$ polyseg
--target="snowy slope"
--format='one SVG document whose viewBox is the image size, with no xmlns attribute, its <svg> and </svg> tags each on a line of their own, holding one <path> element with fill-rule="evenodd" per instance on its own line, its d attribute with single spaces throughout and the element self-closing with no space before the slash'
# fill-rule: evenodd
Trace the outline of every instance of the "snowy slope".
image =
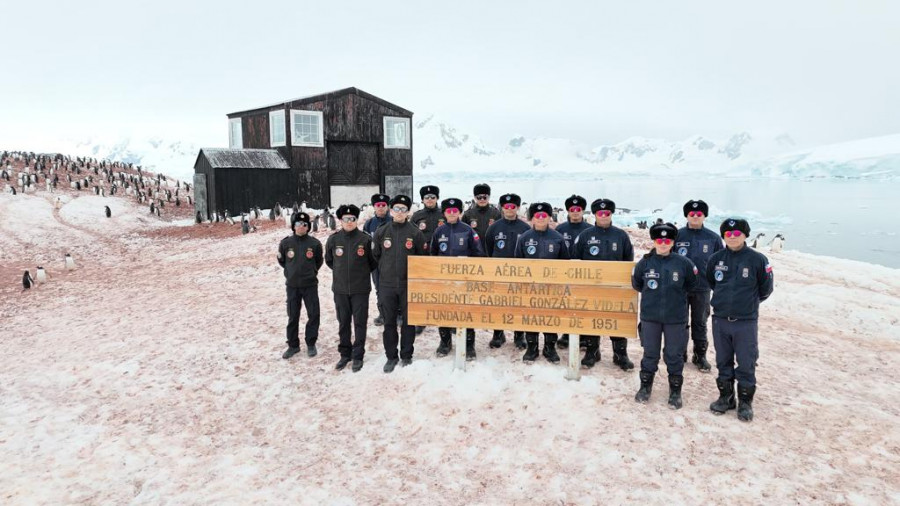
<svg viewBox="0 0 900 506">
<path fill-rule="evenodd" d="M 859 140 L 788 153 L 776 157 L 751 162 L 746 167 L 751 175 L 773 177 L 799 177 L 870 178 L 893 179 L 900 177 L 900 134 Z"/>
</svg>

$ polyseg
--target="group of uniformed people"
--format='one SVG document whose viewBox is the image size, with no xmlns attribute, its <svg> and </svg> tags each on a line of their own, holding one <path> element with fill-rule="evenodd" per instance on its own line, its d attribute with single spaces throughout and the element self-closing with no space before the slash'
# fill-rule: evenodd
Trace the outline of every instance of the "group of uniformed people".
<svg viewBox="0 0 900 506">
<path fill-rule="evenodd" d="M 316 275 L 323 262 L 333 270 L 332 288 L 339 325 L 339 371 L 351 363 L 354 373 L 363 367 L 369 294 L 374 280 L 386 359 L 384 373 L 412 363 L 415 338 L 424 329 L 407 324 L 407 264 L 410 255 L 470 256 L 601 261 L 634 261 L 634 250 L 628 233 L 611 224 L 616 202 L 602 198 L 591 202 L 594 226 L 583 220 L 588 201 L 575 194 L 566 200 L 567 221 L 551 228 L 552 206 L 544 201 L 528 205 L 529 224 L 519 218 L 520 196 L 511 193 L 499 197 L 500 210 L 490 203 L 490 186 L 482 183 L 474 187 L 474 203 L 467 211 L 459 198 L 446 198 L 438 206 L 439 188 L 430 184 L 420 189 L 423 207 L 410 217 L 411 197 L 376 194 L 370 198 L 376 214 L 359 230 L 360 209 L 353 204 L 339 206 L 336 214 L 342 225 L 323 245 L 310 234 L 310 216 L 296 212 L 291 219 L 293 234 L 281 240 L 277 257 L 286 277 L 288 322 L 286 359 L 299 352 L 299 320 L 302 304 L 308 308 L 305 334 L 308 356 L 315 357 L 320 317 Z M 709 406 L 715 414 L 737 409 L 739 420 L 753 420 L 752 402 L 755 392 L 755 367 L 758 356 L 758 305 L 773 292 L 773 273 L 766 257 L 744 243 L 751 229 L 745 219 L 729 218 L 721 223 L 719 235 L 703 225 L 710 210 L 703 200 L 692 200 L 683 205 L 687 225 L 679 229 L 669 223 L 658 223 L 649 230 L 654 247 L 635 264 L 631 286 L 641 294 L 638 330 L 644 353 L 640 365 L 640 386 L 634 400 L 648 403 L 661 354 L 667 366 L 670 408 L 682 408 L 683 367 L 687 359 L 688 335 L 694 342 L 691 361 L 704 373 L 712 369 L 705 356 L 708 349 L 707 322 L 712 306 L 712 327 L 716 355 L 718 399 Z M 538 332 L 513 332 L 515 347 L 526 350 L 522 360 L 530 363 L 538 358 Z M 568 336 L 545 332 L 541 355 L 554 364 L 560 361 L 556 346 L 568 347 Z M 627 338 L 611 336 L 614 364 L 627 371 L 635 367 L 627 355 Z M 582 336 L 586 350 L 581 365 L 591 369 L 600 359 L 599 336 Z M 451 353 L 453 328 L 440 327 L 437 357 Z M 466 329 L 466 359 L 475 360 L 475 329 Z M 505 331 L 495 329 L 489 347 L 500 348 L 506 341 Z"/>
</svg>

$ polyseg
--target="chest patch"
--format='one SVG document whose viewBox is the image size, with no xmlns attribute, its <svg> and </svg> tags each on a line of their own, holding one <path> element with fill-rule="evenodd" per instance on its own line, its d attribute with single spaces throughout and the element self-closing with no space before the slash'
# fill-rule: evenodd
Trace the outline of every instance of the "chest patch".
<svg viewBox="0 0 900 506">
<path fill-rule="evenodd" d="M 679 273 L 677 272 L 673 272 L 672 275 L 672 279 L 675 283 L 676 282 L 679 280 Z"/>
<path fill-rule="evenodd" d="M 721 282 L 724 278 L 724 271 L 720 270 L 716 270 L 714 274 L 714 278 L 717 282 Z"/>
<path fill-rule="evenodd" d="M 709 245 L 708 244 L 704 244 L 702 248 L 703 253 L 708 253 L 709 249 Z"/>
<path fill-rule="evenodd" d="M 536 252 L 536 246 L 532 245 L 528 245 L 530 246 L 527 246 L 526 251 L 529 255 L 534 255 Z"/>
<path fill-rule="evenodd" d="M 446 252 L 448 248 L 448 244 L 445 242 L 441 242 L 439 246 L 440 251 L 442 252 Z"/>
<path fill-rule="evenodd" d="M 618 243 L 614 243 L 616 242 L 612 243 L 612 251 L 617 251 Z"/>
<path fill-rule="evenodd" d="M 392 244 L 392 241 L 389 239 L 385 239 L 383 242 L 383 246 L 386 250 L 387 249 L 391 248 Z"/>
<path fill-rule="evenodd" d="M 472 220 L 470 224 L 472 228 L 476 228 L 478 227 L 478 223 L 477 220 Z"/>
<path fill-rule="evenodd" d="M 590 255 L 595 256 L 597 256 L 598 255 L 600 250 L 599 246 L 594 245 L 590 247 L 589 250 Z"/>
<path fill-rule="evenodd" d="M 420 222 L 418 226 L 420 230 L 426 230 L 427 226 L 426 222 L 422 221 L 423 222 Z"/>
<path fill-rule="evenodd" d="M 307 259 L 312 259 L 314 255 L 313 250 L 312 248 L 307 248 L 305 255 Z"/>
<path fill-rule="evenodd" d="M 289 259 L 293 259 L 295 256 L 295 252 L 293 248 L 289 248 L 287 252 L 287 258 Z"/>
<path fill-rule="evenodd" d="M 405 243 L 405 247 L 408 251 L 409 250 L 413 248 L 413 239 L 411 238 L 407 238 Z"/>
<path fill-rule="evenodd" d="M 654 279 L 650 279 L 647 283 L 648 288 L 652 290 L 656 290 L 658 287 L 658 281 Z"/>
<path fill-rule="evenodd" d="M 363 246 L 361 245 L 360 245 L 357 250 L 357 254 L 360 258 L 361 257 L 365 255 L 365 250 Z"/>
<path fill-rule="evenodd" d="M 344 252 L 344 251 L 343 247 L 337 247 L 335 250 L 335 255 L 339 257 L 343 256 Z"/>
<path fill-rule="evenodd" d="M 505 245 L 506 244 L 504 240 L 498 240 L 496 243 L 497 248 L 500 249 L 504 249 Z"/>
<path fill-rule="evenodd" d="M 746 267 L 742 269 L 742 277 L 745 278 L 749 278 L 749 268 Z"/>
</svg>

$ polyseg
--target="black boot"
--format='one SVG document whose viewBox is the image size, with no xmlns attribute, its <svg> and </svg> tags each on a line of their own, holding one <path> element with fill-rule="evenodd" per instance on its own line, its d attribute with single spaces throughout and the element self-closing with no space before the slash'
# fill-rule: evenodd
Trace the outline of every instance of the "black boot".
<svg viewBox="0 0 900 506">
<path fill-rule="evenodd" d="M 708 342 L 703 342 L 699 343 L 695 342 L 694 345 L 692 358 L 691 362 L 696 365 L 701 372 L 711 372 L 711 366 L 706 358 L 706 354 L 708 347 Z"/>
<path fill-rule="evenodd" d="M 476 358 L 475 344 L 475 340 L 474 335 L 470 335 L 467 331 L 466 346 L 466 361 L 474 361 Z"/>
<path fill-rule="evenodd" d="M 635 396 L 635 401 L 644 404 L 648 402 L 652 391 L 655 373 L 645 371 L 641 371 L 640 376 L 641 386 Z"/>
<path fill-rule="evenodd" d="M 555 335 L 549 336 L 545 333 L 544 342 L 544 346 L 542 351 L 542 355 L 550 362 L 555 364 L 560 362 L 560 358 L 557 352 L 556 348 L 556 344 L 557 338 Z"/>
<path fill-rule="evenodd" d="M 283 359 L 287 359 L 291 358 L 295 354 L 299 353 L 300 349 L 299 347 L 288 347 L 288 349 L 283 353 L 282 357 Z"/>
<path fill-rule="evenodd" d="M 734 392 L 734 384 L 733 380 L 727 380 L 717 379 L 716 382 L 720 397 L 717 400 L 710 404 L 710 410 L 717 414 L 723 414 L 732 409 L 736 408 Z"/>
<path fill-rule="evenodd" d="M 634 365 L 627 355 L 627 339 L 618 339 L 612 342 L 614 355 L 613 356 L 613 362 L 623 370 L 627 371 L 633 369 Z"/>
<path fill-rule="evenodd" d="M 493 349 L 500 348 L 506 341 L 505 332 L 501 330 L 495 330 L 493 334 L 493 338 L 489 343 L 489 347 Z"/>
<path fill-rule="evenodd" d="M 362 369 L 363 365 L 363 360 L 361 359 L 354 359 L 352 365 L 352 372 L 357 372 Z"/>
<path fill-rule="evenodd" d="M 588 342 L 586 348 L 585 355 L 581 362 L 581 365 L 586 368 L 592 368 L 600 359 L 599 342 L 599 338 L 595 337 L 581 338 Z"/>
<path fill-rule="evenodd" d="M 516 348 L 521 350 L 526 348 L 526 343 L 524 333 L 523 331 L 514 331 L 514 343 Z"/>
<path fill-rule="evenodd" d="M 668 377 L 669 383 L 669 397 L 668 404 L 671 409 L 681 409 L 683 404 L 682 401 L 681 391 L 683 383 L 683 376 L 679 375 L 671 375 Z"/>
<path fill-rule="evenodd" d="M 341 357 L 335 367 L 336 370 L 342 370 L 351 362 L 351 358 L 349 357 Z"/>
<path fill-rule="evenodd" d="M 538 350 L 537 335 L 526 334 L 525 339 L 527 344 L 527 348 L 525 353 L 523 357 L 523 361 L 528 362 L 534 362 L 538 355 Z"/>
<path fill-rule="evenodd" d="M 557 347 L 560 349 L 566 349 L 568 348 L 569 340 L 569 335 L 567 334 L 562 334 L 559 338 L 557 342 Z"/>
<path fill-rule="evenodd" d="M 385 364 L 383 371 L 386 373 L 392 373 L 399 361 L 398 359 L 388 359 Z"/>
<path fill-rule="evenodd" d="M 452 349 L 451 341 L 452 339 L 452 335 L 449 329 L 439 328 L 440 343 L 436 351 L 436 355 L 439 357 L 443 357 L 449 354 Z"/>
<path fill-rule="evenodd" d="M 755 394 L 756 386 L 744 386 L 738 385 L 738 398 L 739 402 L 737 415 L 739 420 L 747 422 L 752 421 L 753 417 L 752 402 Z"/>
<path fill-rule="evenodd" d="M 424 332 L 425 328 L 425 326 L 416 326 L 415 329 L 415 333 L 416 335 L 420 335 Z"/>
</svg>

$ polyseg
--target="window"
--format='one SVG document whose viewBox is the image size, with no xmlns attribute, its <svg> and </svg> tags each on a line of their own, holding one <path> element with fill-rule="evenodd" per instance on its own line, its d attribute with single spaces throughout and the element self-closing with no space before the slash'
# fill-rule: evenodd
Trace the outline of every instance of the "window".
<svg viewBox="0 0 900 506">
<path fill-rule="evenodd" d="M 291 110 L 291 124 L 292 146 L 308 146 L 323 147 L 323 112 L 317 111 Z"/>
<path fill-rule="evenodd" d="M 286 145 L 285 132 L 285 117 L 283 109 L 269 112 L 270 147 L 284 146 Z"/>
<path fill-rule="evenodd" d="M 241 118 L 234 118 L 229 120 L 229 147 L 233 149 L 239 149 L 243 148 L 242 137 L 242 129 Z"/>
<path fill-rule="evenodd" d="M 384 117 L 384 144 L 385 148 L 391 148 L 410 149 L 410 140 L 409 136 L 410 120 L 407 118 L 391 117 Z"/>
</svg>

